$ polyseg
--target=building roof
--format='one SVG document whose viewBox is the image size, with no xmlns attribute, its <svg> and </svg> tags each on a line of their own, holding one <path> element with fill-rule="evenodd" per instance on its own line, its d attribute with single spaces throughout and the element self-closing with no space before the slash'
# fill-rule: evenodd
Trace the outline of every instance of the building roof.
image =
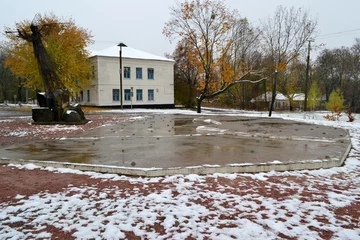
<svg viewBox="0 0 360 240">
<path fill-rule="evenodd" d="M 174 62 L 174 60 L 159 56 L 129 47 L 122 47 L 122 58 L 141 59 L 152 60 L 167 61 Z M 100 51 L 92 51 L 91 56 L 92 57 L 96 56 L 113 57 L 119 57 L 119 52 L 120 48 L 116 45 Z"/>
<path fill-rule="evenodd" d="M 272 97 L 272 93 L 273 92 L 270 91 L 266 92 L 266 100 L 265 98 L 265 94 L 263 94 L 257 97 L 252 99 L 251 102 L 262 101 L 271 101 Z M 285 97 L 282 93 L 278 92 L 277 91 L 276 97 L 275 99 L 279 101 L 285 101 L 287 100 L 286 95 Z"/>
<path fill-rule="evenodd" d="M 305 94 L 303 93 L 296 93 L 295 95 L 294 93 L 293 100 L 296 101 L 304 101 L 305 99 Z"/>
</svg>

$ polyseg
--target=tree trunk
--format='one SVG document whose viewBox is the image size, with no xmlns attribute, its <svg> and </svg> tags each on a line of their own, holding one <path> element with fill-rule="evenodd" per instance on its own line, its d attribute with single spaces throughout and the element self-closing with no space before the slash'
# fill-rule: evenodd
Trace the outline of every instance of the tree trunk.
<svg viewBox="0 0 360 240">
<path fill-rule="evenodd" d="M 242 87 L 242 107 L 244 111 L 246 107 L 245 104 L 245 84 L 247 83 L 243 83 L 241 87 Z"/>
<path fill-rule="evenodd" d="M 204 98 L 205 97 L 201 96 L 197 98 L 197 113 L 201 113 L 201 104 Z"/>
<path fill-rule="evenodd" d="M 18 79 L 18 84 L 17 97 L 17 101 L 20 102 L 23 100 L 22 97 L 22 86 L 21 81 L 22 81 L 20 77 Z"/>
<path fill-rule="evenodd" d="M 57 89 L 65 89 L 64 85 L 63 85 L 54 69 L 54 64 L 50 58 L 42 42 L 40 32 L 37 26 L 31 25 L 30 27 L 33 33 L 34 39 L 32 42 L 33 43 L 34 55 L 37 60 L 42 78 L 47 91 L 50 95 L 50 101 L 49 108 L 53 110 L 54 116 L 54 121 L 62 121 L 61 112 L 59 108 L 57 99 L 54 94 Z"/>
<path fill-rule="evenodd" d="M 289 109 L 292 113 L 293 109 L 293 106 L 292 101 L 289 101 Z"/>
<path fill-rule="evenodd" d="M 275 71 L 274 76 L 273 83 L 272 98 L 269 111 L 269 117 L 271 117 L 274 106 L 274 104 L 276 96 L 276 91 L 277 75 L 277 71 Z"/>
</svg>

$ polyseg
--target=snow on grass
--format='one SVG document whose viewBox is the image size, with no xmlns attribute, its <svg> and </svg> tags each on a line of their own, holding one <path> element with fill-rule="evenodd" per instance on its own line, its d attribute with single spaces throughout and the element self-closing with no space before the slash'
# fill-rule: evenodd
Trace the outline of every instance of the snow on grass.
<svg viewBox="0 0 360 240">
<path fill-rule="evenodd" d="M 343 227 L 349 223 L 344 219 L 337 219 L 334 211 L 342 200 L 353 201 L 355 197 L 348 197 L 342 194 L 333 195 L 330 199 L 330 204 L 325 201 L 304 201 L 305 195 L 301 196 L 305 189 L 295 182 L 288 181 L 288 185 L 269 182 L 269 189 L 276 189 L 280 191 L 285 191 L 289 188 L 296 190 L 296 196 L 286 196 L 279 200 L 271 197 L 259 194 L 258 180 L 263 181 L 264 174 L 240 174 L 234 177 L 245 178 L 253 187 L 242 188 L 240 184 L 223 184 L 218 183 L 215 189 L 203 188 L 204 182 L 218 177 L 226 178 L 227 174 L 205 176 L 191 175 L 186 176 L 178 175 L 161 179 L 172 183 L 159 190 L 154 189 L 150 192 L 139 191 L 150 187 L 145 179 L 138 178 L 135 182 L 143 184 L 138 188 L 118 189 L 107 188 L 99 189 L 95 187 L 69 187 L 64 192 L 52 194 L 44 193 L 33 195 L 27 199 L 18 201 L 16 205 L 6 204 L 0 204 L 2 216 L 7 216 L 0 226 L 0 236 L 7 236 L 11 233 L 20 238 L 24 234 L 28 237 L 33 237 L 32 233 L 20 233 L 6 227 L 6 223 L 25 222 L 37 231 L 42 230 L 46 223 L 68 231 L 74 231 L 73 237 L 84 239 L 95 238 L 107 239 L 111 235 L 114 239 L 125 238 L 124 231 L 132 231 L 137 236 L 149 239 L 183 239 L 187 237 L 218 239 L 277 239 L 279 233 L 292 237 L 300 237 L 304 239 L 322 239 L 317 231 L 308 231 L 312 226 L 325 231 L 331 231 L 338 236 L 359 236 L 360 230 L 344 231 Z M 152 228 L 157 223 L 164 229 L 165 234 L 161 235 Z M 323 196 L 322 190 L 313 186 L 312 194 Z M 328 182 L 323 179 L 316 183 L 320 185 Z M 318 218 L 327 219 L 325 224 Z M 336 204 L 331 203 L 332 199 L 336 199 Z M 254 175 L 253 180 L 247 178 Z M 211 204 L 206 202 L 211 199 Z"/>
<path fill-rule="evenodd" d="M 33 125 L 25 131 L 23 127 L 21 126 L 14 125 L 14 128 L 9 128 L 5 127 L 4 129 L 0 129 L 0 134 L 4 137 L 19 137 L 36 136 L 43 135 L 45 134 L 50 135 L 57 132 L 66 132 L 68 133 L 82 129 L 82 127 L 77 125 Z M 27 116 L 22 116 L 24 117 L 14 117 L 4 120 L 0 120 L 0 125 L 2 122 L 6 123 L 15 124 L 19 122 L 19 119 L 23 124 L 30 125 L 31 125 L 31 117 Z"/>
<path fill-rule="evenodd" d="M 18 194 L 15 196 L 15 199 L 21 199 L 25 197 L 25 196 Z"/>
<path fill-rule="evenodd" d="M 14 131 L 15 132 L 11 132 L 8 134 L 4 136 L 9 136 L 22 137 L 26 136 L 30 134 L 29 132 L 21 131 L 20 132 Z"/>
<path fill-rule="evenodd" d="M 328 169 L 279 172 L 274 171 L 255 174 L 227 174 L 221 173 L 204 176 L 194 174 L 152 178 L 130 177 L 48 167 L 38 169 L 63 173 L 84 174 L 93 178 L 114 181 L 114 186 L 100 187 L 96 185 L 77 187 L 70 185 L 64 191 L 56 193 L 44 192 L 25 197 L 19 194 L 12 201 L 0 203 L 0 238 L 20 239 L 25 238 L 36 238 L 40 233 L 43 238 L 52 237 L 43 229 L 50 224 L 61 230 L 73 232 L 73 237 L 80 239 L 107 239 L 111 238 L 118 239 L 126 238 L 126 231 L 145 239 L 184 239 L 188 237 L 199 239 L 278 239 L 285 237 L 303 239 L 321 239 L 330 237 L 336 239 L 360 239 L 360 214 L 350 210 L 359 206 L 360 198 L 360 123 L 336 122 L 329 122 L 321 119 L 322 113 L 309 115 L 284 113 L 273 116 L 310 123 L 339 127 L 348 129 L 353 143 L 353 147 L 343 167 Z M 266 117 L 264 113 L 229 110 L 224 114 L 258 117 Z M 31 164 L 25 165 L 8 165 L 16 168 L 34 169 L 39 167 Z M 130 184 L 130 187 L 122 187 L 121 182 Z M 10 223 L 24 223 L 15 226 Z M 115 185 L 116 180 L 121 184 Z M 157 231 L 155 227 L 162 229 Z"/>
<path fill-rule="evenodd" d="M 55 125 L 47 129 L 48 132 L 65 131 L 73 131 L 81 129 L 79 126 L 73 125 L 67 126 L 69 125 Z"/>
<path fill-rule="evenodd" d="M 0 123 L 8 123 L 16 121 L 16 119 L 0 119 Z"/>
</svg>

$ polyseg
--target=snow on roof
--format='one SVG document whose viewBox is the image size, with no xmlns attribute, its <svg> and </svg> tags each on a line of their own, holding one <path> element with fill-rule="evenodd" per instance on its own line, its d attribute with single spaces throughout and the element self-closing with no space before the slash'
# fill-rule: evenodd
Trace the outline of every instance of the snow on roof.
<svg viewBox="0 0 360 240">
<path fill-rule="evenodd" d="M 122 47 L 122 57 L 124 58 L 141 59 L 154 60 L 167 61 L 174 62 L 174 60 L 159 56 L 139 50 L 129 47 Z M 91 54 L 92 57 L 95 56 L 116 57 L 119 57 L 119 52 L 120 48 L 116 45 L 100 51 L 92 51 Z"/>
<path fill-rule="evenodd" d="M 271 101 L 272 96 L 272 92 L 268 91 L 267 93 L 266 91 L 266 100 L 265 99 L 265 94 L 263 94 L 251 100 L 251 102 L 262 101 L 267 101 Z M 282 101 L 287 100 L 287 97 L 282 94 L 283 93 L 277 92 L 276 97 L 275 99 L 279 101 Z"/>
<path fill-rule="evenodd" d="M 296 101 L 304 101 L 305 99 L 305 94 L 303 93 L 296 93 L 295 95 L 294 93 L 293 100 Z"/>
<path fill-rule="evenodd" d="M 277 93 L 276 96 L 276 98 L 274 99 L 279 100 L 287 100 L 287 97 L 281 93 Z"/>
<path fill-rule="evenodd" d="M 303 93 L 295 93 L 293 96 L 293 100 L 296 101 L 304 101 L 305 97 L 305 94 Z M 276 96 L 276 100 L 281 101 L 285 101 L 289 99 L 286 96 L 279 92 L 277 92 Z M 261 101 L 265 101 L 265 94 L 263 94 L 257 97 L 252 99 L 251 102 Z M 267 93 L 266 91 L 266 101 L 271 101 L 272 96 L 272 92 L 268 91 Z"/>
</svg>

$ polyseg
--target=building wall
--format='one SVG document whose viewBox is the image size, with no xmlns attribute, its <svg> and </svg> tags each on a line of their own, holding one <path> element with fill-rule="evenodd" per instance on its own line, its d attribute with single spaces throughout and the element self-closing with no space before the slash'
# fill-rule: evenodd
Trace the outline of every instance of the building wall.
<svg viewBox="0 0 360 240">
<path fill-rule="evenodd" d="M 174 73 L 173 67 L 174 63 L 171 61 L 147 60 L 141 59 L 133 59 L 123 58 L 122 62 L 123 68 L 123 94 L 120 95 L 123 99 L 123 106 L 128 107 L 132 104 L 134 107 L 139 106 L 157 106 L 161 105 L 174 106 Z M 99 106 L 120 106 L 120 101 L 113 93 L 113 89 L 120 90 L 119 59 L 120 58 L 96 56 L 91 59 L 95 69 L 93 82 L 89 88 L 83 90 L 83 98 L 80 102 L 84 105 Z M 130 100 L 125 100 L 125 89 L 130 89 L 133 88 L 133 95 Z M 142 68 L 142 79 L 136 79 L 136 68 Z M 154 69 L 154 79 L 152 80 L 148 79 L 148 69 Z M 124 73 L 125 67 L 130 67 L 130 78 L 125 78 Z M 154 93 L 154 100 L 149 100 L 148 89 L 152 89 Z M 137 90 L 142 90 L 142 100 L 137 100 Z M 90 100 L 87 99 L 87 91 L 90 90 Z"/>
</svg>

